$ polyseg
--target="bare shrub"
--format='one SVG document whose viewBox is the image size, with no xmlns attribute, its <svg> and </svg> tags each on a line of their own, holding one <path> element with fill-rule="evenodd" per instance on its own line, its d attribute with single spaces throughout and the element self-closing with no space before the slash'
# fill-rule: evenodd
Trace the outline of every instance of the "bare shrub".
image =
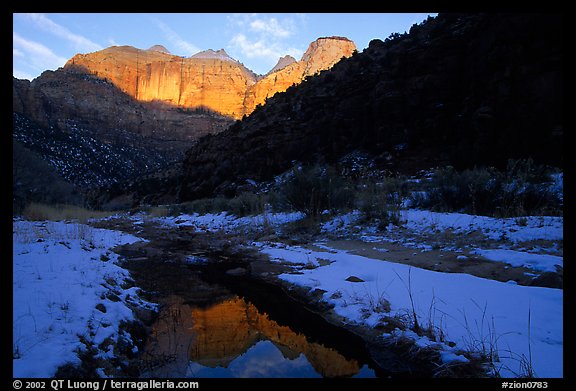
<svg viewBox="0 0 576 391">
<path fill-rule="evenodd" d="M 425 186 L 425 193 L 415 193 L 411 198 L 412 206 L 427 208 L 442 212 L 461 212 L 500 217 L 513 217 L 537 214 L 562 215 L 562 200 L 550 189 L 548 171 L 544 166 L 534 164 L 530 158 L 519 160 L 509 160 L 506 171 L 499 171 L 491 167 L 483 167 L 464 170 L 460 172 L 449 166 L 435 170 L 432 178 Z"/>
<path fill-rule="evenodd" d="M 319 216 L 325 211 L 339 211 L 348 209 L 353 206 L 354 196 L 354 191 L 351 185 L 343 178 L 337 175 L 336 171 L 331 167 L 324 168 L 318 165 L 299 168 L 294 169 L 290 178 L 281 189 L 289 205 L 295 210 L 302 212 L 308 216 L 315 218 Z"/>
</svg>

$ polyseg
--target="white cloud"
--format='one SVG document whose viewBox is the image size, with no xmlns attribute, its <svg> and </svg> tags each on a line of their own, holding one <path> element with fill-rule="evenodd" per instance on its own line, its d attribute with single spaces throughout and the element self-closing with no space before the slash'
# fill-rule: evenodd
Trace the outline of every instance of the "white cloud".
<svg viewBox="0 0 576 391">
<path fill-rule="evenodd" d="M 101 50 L 103 49 L 103 47 L 83 36 L 73 33 L 63 26 L 56 23 L 43 14 L 35 13 L 30 13 L 26 14 L 22 14 L 22 16 L 34 23 L 35 26 L 58 37 L 68 41 L 74 45 L 75 50 L 82 52 L 91 52 Z"/>
<path fill-rule="evenodd" d="M 25 39 L 13 31 L 13 53 L 22 53 L 17 57 L 23 57 L 28 66 L 42 71 L 48 69 L 55 69 L 63 66 L 67 61 L 67 59 L 56 54 L 49 48 L 37 42 Z"/>
<path fill-rule="evenodd" d="M 190 56 L 197 53 L 201 51 L 198 47 L 191 43 L 185 40 L 178 34 L 162 21 L 156 18 L 152 18 L 153 21 L 164 34 L 167 40 L 176 47 L 179 52 L 186 56 Z"/>
<path fill-rule="evenodd" d="M 281 16 L 273 16 L 257 14 L 235 14 L 228 17 L 228 23 L 234 32 L 228 46 L 231 52 L 239 56 L 261 61 L 264 66 L 272 67 L 280 57 L 288 54 L 299 60 L 305 50 L 297 48 L 291 43 L 291 39 L 302 27 L 306 22 L 304 15 L 299 15 L 285 14 Z"/>
<path fill-rule="evenodd" d="M 299 59 L 303 53 L 303 51 L 299 49 L 290 47 L 288 48 L 284 47 L 278 43 L 271 42 L 267 42 L 263 39 L 252 41 L 243 34 L 238 34 L 234 36 L 230 42 L 232 46 L 240 50 L 242 54 L 249 58 L 261 58 L 268 59 L 275 62 L 279 58 L 288 54 Z"/>
<path fill-rule="evenodd" d="M 21 51 L 15 48 L 13 48 L 13 57 L 24 57 L 24 53 Z"/>
<path fill-rule="evenodd" d="M 250 22 L 250 29 L 256 32 L 260 32 L 281 38 L 289 37 L 292 33 L 292 24 L 290 19 L 288 19 L 284 22 L 285 26 L 281 25 L 276 18 L 270 18 L 266 19 L 256 19 Z"/>
<path fill-rule="evenodd" d="M 239 48 L 242 53 L 249 58 L 262 57 L 277 57 L 277 51 L 272 47 L 270 45 L 266 45 L 263 41 L 251 41 L 243 34 L 237 34 L 232 38 L 231 43 L 235 47 Z"/>
</svg>

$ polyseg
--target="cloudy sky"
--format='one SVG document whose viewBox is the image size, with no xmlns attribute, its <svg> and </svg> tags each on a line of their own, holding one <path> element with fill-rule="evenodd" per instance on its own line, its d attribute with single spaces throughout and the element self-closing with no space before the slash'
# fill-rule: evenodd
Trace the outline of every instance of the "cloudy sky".
<svg viewBox="0 0 576 391">
<path fill-rule="evenodd" d="M 158 43 L 163 45 L 173 54 L 187 57 L 206 49 L 225 49 L 228 54 L 243 63 L 256 73 L 265 74 L 274 66 L 279 57 L 288 54 L 299 60 L 311 41 L 324 36 L 344 36 L 353 40 L 360 51 L 366 48 L 371 39 L 377 38 L 384 39 L 394 32 L 408 31 L 412 24 L 422 22 L 430 14 L 375 13 L 363 14 L 359 13 L 263 14 L 185 14 L 179 13 L 167 14 L 125 13 L 117 14 L 93 13 L 29 14 L 13 14 L 13 76 L 32 80 L 45 70 L 54 70 L 64 65 L 67 60 L 78 53 L 88 53 L 115 45 L 130 45 L 144 50 Z"/>
</svg>

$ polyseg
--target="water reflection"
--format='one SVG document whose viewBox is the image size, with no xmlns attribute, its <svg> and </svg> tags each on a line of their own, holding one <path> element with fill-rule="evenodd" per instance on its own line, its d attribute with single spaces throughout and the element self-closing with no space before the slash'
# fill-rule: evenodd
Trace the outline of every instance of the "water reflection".
<svg viewBox="0 0 576 391">
<path fill-rule="evenodd" d="M 194 307 L 184 303 L 180 297 L 172 297 L 155 324 L 146 347 L 145 362 L 147 376 L 158 377 L 328 377 L 352 376 L 374 377 L 373 371 L 365 366 L 361 366 L 356 360 L 346 358 L 337 351 L 314 342 L 309 342 L 304 335 L 296 333 L 286 326 L 281 326 L 269 318 L 267 314 L 259 312 L 255 306 L 241 298 L 236 296 L 232 298 L 206 308 Z"/>
</svg>

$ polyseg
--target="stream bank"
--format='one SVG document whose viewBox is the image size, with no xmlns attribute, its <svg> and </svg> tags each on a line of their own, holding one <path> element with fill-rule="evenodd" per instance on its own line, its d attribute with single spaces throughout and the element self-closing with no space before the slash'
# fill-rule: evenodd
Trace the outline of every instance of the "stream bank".
<svg viewBox="0 0 576 391">
<path fill-rule="evenodd" d="M 294 371 L 294 365 L 286 365 L 283 373 L 260 373 L 265 377 L 313 377 L 317 376 L 336 377 L 431 377 L 437 375 L 437 357 L 429 351 L 419 355 L 413 343 L 391 343 L 379 337 L 383 330 L 350 323 L 334 312 L 329 304 L 322 300 L 322 292 L 292 285 L 278 278 L 279 274 L 291 271 L 290 265 L 270 261 L 266 256 L 251 248 L 244 246 L 242 237 L 217 233 L 199 233 L 184 227 L 168 230 L 151 223 L 145 223 L 137 227 L 120 221 L 104 223 L 117 229 L 138 230 L 138 235 L 148 241 L 125 245 L 113 250 L 123 258 L 122 267 L 129 270 L 137 286 L 143 289 L 142 296 L 147 300 L 160 304 L 160 314 L 140 314 L 148 329 L 148 338 L 135 363 L 139 376 L 184 377 L 221 377 L 242 376 L 247 373 L 229 370 L 242 366 L 235 359 L 247 356 L 252 360 L 251 367 L 263 367 L 253 356 L 260 351 L 265 362 L 280 352 L 284 362 L 305 362 L 298 371 Z M 462 373 L 477 377 L 480 369 L 478 363 L 466 367 Z M 206 325 L 200 327 L 203 318 Z"/>
</svg>

